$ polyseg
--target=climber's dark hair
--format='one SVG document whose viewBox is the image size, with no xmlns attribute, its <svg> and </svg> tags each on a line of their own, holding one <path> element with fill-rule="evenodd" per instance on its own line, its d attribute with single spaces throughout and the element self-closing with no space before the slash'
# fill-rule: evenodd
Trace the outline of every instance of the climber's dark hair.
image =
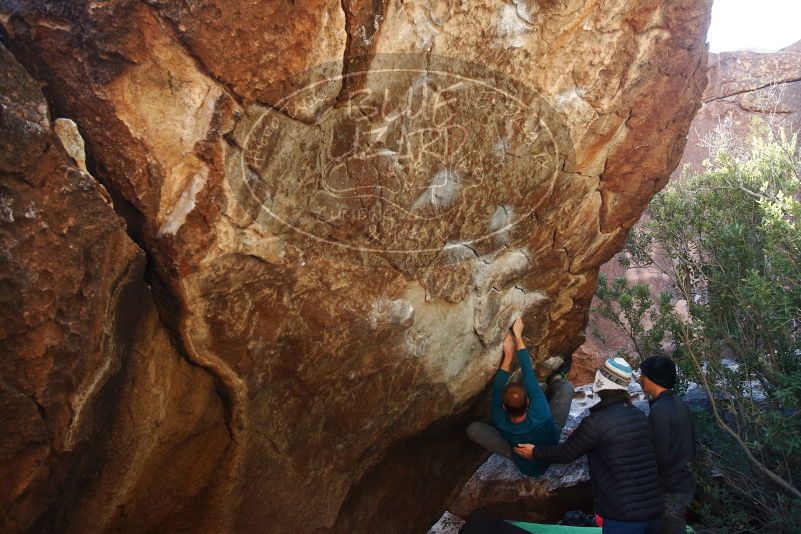
<svg viewBox="0 0 801 534">
<path fill-rule="evenodd" d="M 519 417 L 526 414 L 529 401 L 524 387 L 517 383 L 511 383 L 506 386 L 503 395 L 503 405 L 509 415 L 515 417 Z"/>
</svg>

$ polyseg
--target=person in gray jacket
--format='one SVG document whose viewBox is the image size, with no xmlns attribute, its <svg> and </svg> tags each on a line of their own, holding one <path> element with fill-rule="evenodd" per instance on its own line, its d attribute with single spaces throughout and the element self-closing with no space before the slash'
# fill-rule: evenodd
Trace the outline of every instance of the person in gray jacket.
<svg viewBox="0 0 801 534">
<path fill-rule="evenodd" d="M 686 520 L 688 509 L 694 497 L 695 485 L 691 470 L 695 457 L 695 438 L 689 406 L 673 391 L 676 379 L 676 365 L 669 359 L 662 356 L 654 356 L 642 361 L 640 368 L 641 373 L 640 380 L 641 387 L 651 398 L 649 420 L 652 430 L 654 446 L 662 491 L 665 502 L 665 512 L 661 519 L 660 534 L 684 534 L 686 529 Z"/>
</svg>

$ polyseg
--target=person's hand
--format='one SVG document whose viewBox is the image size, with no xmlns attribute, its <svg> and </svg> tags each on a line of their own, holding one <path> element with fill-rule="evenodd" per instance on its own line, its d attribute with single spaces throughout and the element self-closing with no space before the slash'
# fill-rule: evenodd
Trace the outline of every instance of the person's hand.
<svg viewBox="0 0 801 534">
<path fill-rule="evenodd" d="M 515 321 L 512 328 L 514 334 L 517 339 L 522 339 L 522 334 L 524 326 L 522 320 L 519 316 Z"/>
<path fill-rule="evenodd" d="M 534 455 L 535 445 L 531 444 L 519 444 L 518 446 L 513 448 L 514 452 L 523 458 L 532 459 Z"/>
<path fill-rule="evenodd" d="M 515 342 L 511 333 L 507 333 L 503 340 L 502 347 L 503 345 L 503 354 L 500 366 L 501 370 L 511 373 L 512 363 L 515 350 Z"/>
<path fill-rule="evenodd" d="M 511 360 L 514 354 L 515 350 L 515 341 L 511 333 L 507 332 L 503 340 L 503 354 L 504 360 Z"/>
</svg>

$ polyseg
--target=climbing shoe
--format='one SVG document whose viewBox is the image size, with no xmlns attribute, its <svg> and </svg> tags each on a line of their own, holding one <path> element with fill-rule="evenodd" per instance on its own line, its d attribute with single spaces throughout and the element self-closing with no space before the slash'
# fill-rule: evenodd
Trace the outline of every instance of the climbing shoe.
<svg viewBox="0 0 801 534">
<path fill-rule="evenodd" d="M 546 380 L 546 384 L 550 384 L 558 380 L 565 380 L 571 368 L 572 364 L 572 353 L 563 356 L 563 362 L 553 371 L 549 374 Z"/>
</svg>

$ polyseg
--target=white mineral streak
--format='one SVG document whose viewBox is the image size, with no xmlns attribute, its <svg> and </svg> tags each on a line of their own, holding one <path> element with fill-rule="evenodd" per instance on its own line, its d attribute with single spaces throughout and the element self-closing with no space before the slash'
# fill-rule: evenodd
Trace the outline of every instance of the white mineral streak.
<svg viewBox="0 0 801 534">
<path fill-rule="evenodd" d="M 4 196 L 0 196 L 0 221 L 7 222 L 14 222 L 13 205 L 14 201 L 12 197 L 3 195 Z"/>
<path fill-rule="evenodd" d="M 379 324 L 389 324 L 400 325 L 408 327 L 413 324 L 415 310 L 411 303 L 405 300 L 399 299 L 388 299 L 380 298 L 372 303 L 371 313 L 369 317 L 369 321 L 372 328 L 376 328 Z"/>
<path fill-rule="evenodd" d="M 507 48 L 521 48 L 526 45 L 527 35 L 531 33 L 531 25 L 530 16 L 527 6 L 521 2 L 513 5 L 505 4 L 501 7 L 498 22 L 496 28 L 496 37 L 500 42 L 500 46 Z"/>
<path fill-rule="evenodd" d="M 435 209 L 446 207 L 453 203 L 458 196 L 462 189 L 462 177 L 457 173 L 449 169 L 440 169 L 432 178 L 430 184 L 422 195 L 419 196 L 412 206 L 412 211 L 418 211 L 430 206 Z"/>
<path fill-rule="evenodd" d="M 194 175 L 188 187 L 184 190 L 161 226 L 158 231 L 157 237 L 161 237 L 165 235 L 174 235 L 184 223 L 188 215 L 195 207 L 197 194 L 204 188 L 208 177 L 208 167 L 203 166 L 199 172 Z"/>
<path fill-rule="evenodd" d="M 65 118 L 59 118 L 54 121 L 54 131 L 66 151 L 76 164 L 81 171 L 87 172 L 84 141 L 79 132 L 76 124 L 72 120 Z"/>
<path fill-rule="evenodd" d="M 112 363 L 112 358 L 107 357 L 103 359 L 99 367 L 91 377 L 86 387 L 76 392 L 71 402 L 72 408 L 72 417 L 66 430 L 63 447 L 67 451 L 72 450 L 74 443 L 76 434 L 79 430 L 84 408 L 88 402 L 105 382 L 113 368 Z"/>
</svg>

